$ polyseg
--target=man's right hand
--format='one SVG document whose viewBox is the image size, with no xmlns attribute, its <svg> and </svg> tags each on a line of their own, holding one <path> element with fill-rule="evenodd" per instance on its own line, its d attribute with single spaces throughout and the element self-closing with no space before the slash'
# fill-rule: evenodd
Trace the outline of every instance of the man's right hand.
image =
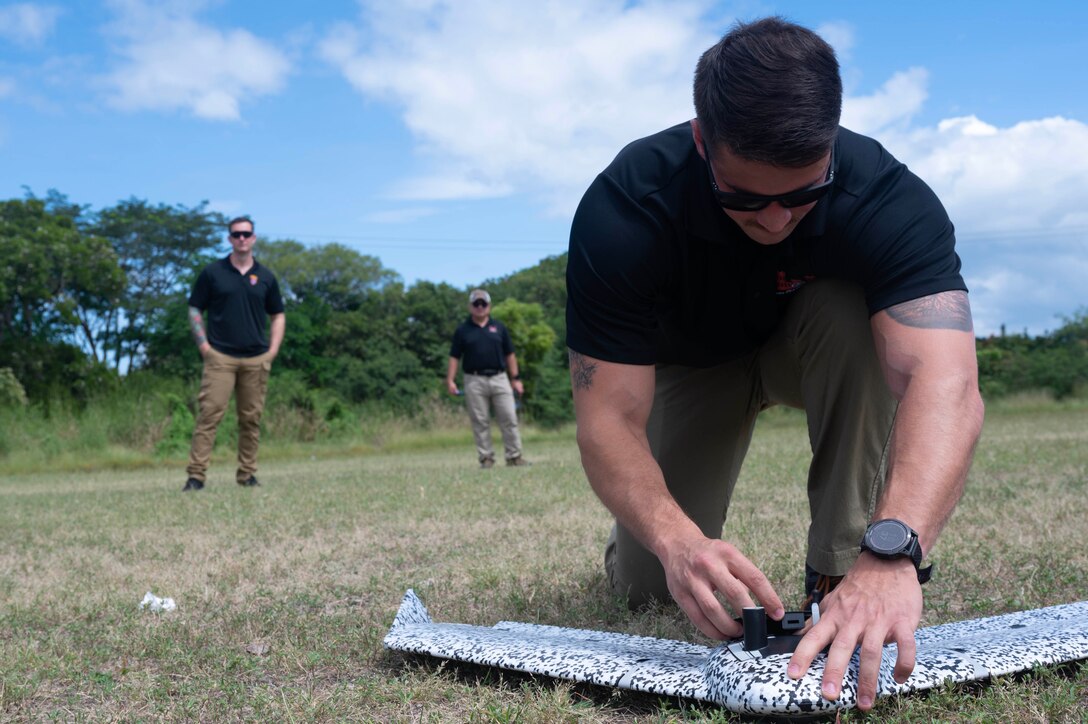
<svg viewBox="0 0 1088 724">
<path fill-rule="evenodd" d="M 461 393 L 455 382 L 451 380 L 447 380 L 447 388 L 450 395 L 457 396 Z"/>
<path fill-rule="evenodd" d="M 205 342 L 197 346 L 202 358 L 206 358 L 211 349 L 210 343 Z"/>
<path fill-rule="evenodd" d="M 734 546 L 722 540 L 715 540 L 700 535 L 669 543 L 659 555 L 665 571 L 668 588 L 675 601 L 700 631 L 712 639 L 720 640 L 742 636 L 743 629 L 723 606 L 715 592 L 720 594 L 739 617 L 744 607 L 756 606 L 751 594 L 755 595 L 773 620 L 781 620 L 785 612 L 782 602 L 765 575 Z"/>
</svg>

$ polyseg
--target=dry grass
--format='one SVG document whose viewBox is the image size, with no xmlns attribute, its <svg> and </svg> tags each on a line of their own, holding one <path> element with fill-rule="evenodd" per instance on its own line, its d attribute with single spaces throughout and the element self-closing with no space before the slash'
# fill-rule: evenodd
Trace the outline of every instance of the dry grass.
<svg viewBox="0 0 1088 724">
<path fill-rule="evenodd" d="M 181 495 L 179 469 L 12 475 L 0 481 L 0 717 L 7 720 L 597 721 L 732 720 L 713 707 L 391 654 L 380 645 L 405 588 L 416 588 L 437 620 L 491 625 L 502 618 L 698 640 L 693 628 L 672 608 L 631 615 L 605 590 L 600 554 L 611 521 L 585 484 L 571 438 L 536 440 L 528 450 L 534 468 L 478 471 L 471 447 L 417 449 L 378 455 L 267 460 L 259 490 L 237 488 L 230 465 L 219 463 L 205 492 Z M 1088 598 L 1088 407 L 1035 404 L 992 409 L 966 496 L 933 555 L 940 577 L 927 587 L 926 624 Z M 805 436 L 798 416 L 777 413 L 762 422 L 738 490 L 727 532 L 758 560 L 787 601 L 799 600 L 805 526 Z M 880 703 L 874 720 L 1084 721 L 1088 695 L 1088 669 L 1074 666 Z M 178 611 L 157 616 L 136 609 L 146 590 L 177 599 Z"/>
</svg>

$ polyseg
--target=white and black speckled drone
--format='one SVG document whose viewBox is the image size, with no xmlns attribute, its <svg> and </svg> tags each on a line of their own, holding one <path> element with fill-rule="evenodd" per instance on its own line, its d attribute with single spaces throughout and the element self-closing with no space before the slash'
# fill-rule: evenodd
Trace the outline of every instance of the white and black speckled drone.
<svg viewBox="0 0 1088 724">
<path fill-rule="evenodd" d="M 712 648 L 679 641 L 516 622 L 500 622 L 491 628 L 461 624 L 434 623 L 415 592 L 408 590 L 384 643 L 389 649 L 637 691 L 708 701 L 738 713 L 796 717 L 822 714 L 855 706 L 858 658 L 855 652 L 837 701 L 823 699 L 820 687 L 825 656 L 819 655 L 804 678 L 792 680 L 786 676 L 786 665 L 799 637 L 794 632 L 804 625 L 803 614 L 790 616 L 766 630 L 760 624 L 761 611 L 746 612 L 748 639 L 728 642 Z M 885 647 L 877 691 L 880 697 L 933 688 L 948 682 L 963 682 L 1027 670 L 1039 666 L 1088 658 L 1088 601 L 929 627 L 916 631 L 917 652 L 915 669 L 905 684 L 897 684 L 891 677 L 897 650 L 893 643 Z"/>
</svg>

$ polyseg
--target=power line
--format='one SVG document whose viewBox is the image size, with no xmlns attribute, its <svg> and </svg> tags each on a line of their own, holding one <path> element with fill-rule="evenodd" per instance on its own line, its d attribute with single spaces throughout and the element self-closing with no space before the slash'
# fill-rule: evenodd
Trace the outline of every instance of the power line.
<svg viewBox="0 0 1088 724">
<path fill-rule="evenodd" d="M 265 234 L 266 238 L 318 241 L 329 243 L 342 243 L 348 246 L 357 246 L 364 245 L 368 248 L 383 249 L 407 249 L 423 251 L 480 251 L 494 253 L 512 253 L 536 250 L 557 253 L 566 249 L 567 240 L 515 239 L 504 238 L 494 239 L 439 237 L 357 236 L 336 234 L 300 233 L 277 232 L 273 234 Z"/>
<path fill-rule="evenodd" d="M 1049 237 L 1082 237 L 1088 240 L 1088 226 L 1076 226 L 1072 227 L 1038 227 L 1018 229 L 965 230 L 957 230 L 957 237 L 964 239 L 1033 239 Z"/>
</svg>

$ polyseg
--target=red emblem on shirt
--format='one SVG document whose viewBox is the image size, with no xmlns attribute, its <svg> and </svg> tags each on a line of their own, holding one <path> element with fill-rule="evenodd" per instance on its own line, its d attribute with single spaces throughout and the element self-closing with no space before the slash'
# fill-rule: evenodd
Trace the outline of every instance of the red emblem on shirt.
<svg viewBox="0 0 1088 724">
<path fill-rule="evenodd" d="M 789 294 L 796 291 L 800 288 L 807 282 L 815 279 L 815 275 L 805 275 L 801 278 L 787 278 L 785 271 L 777 271 L 776 292 L 779 294 Z"/>
<path fill-rule="evenodd" d="M 489 325 L 488 330 L 492 333 L 497 333 L 497 327 L 493 325 Z"/>
<path fill-rule="evenodd" d="M 249 276 L 249 280 L 251 285 L 252 286 L 256 285 L 258 281 L 258 277 L 254 274 L 250 274 Z"/>
</svg>

